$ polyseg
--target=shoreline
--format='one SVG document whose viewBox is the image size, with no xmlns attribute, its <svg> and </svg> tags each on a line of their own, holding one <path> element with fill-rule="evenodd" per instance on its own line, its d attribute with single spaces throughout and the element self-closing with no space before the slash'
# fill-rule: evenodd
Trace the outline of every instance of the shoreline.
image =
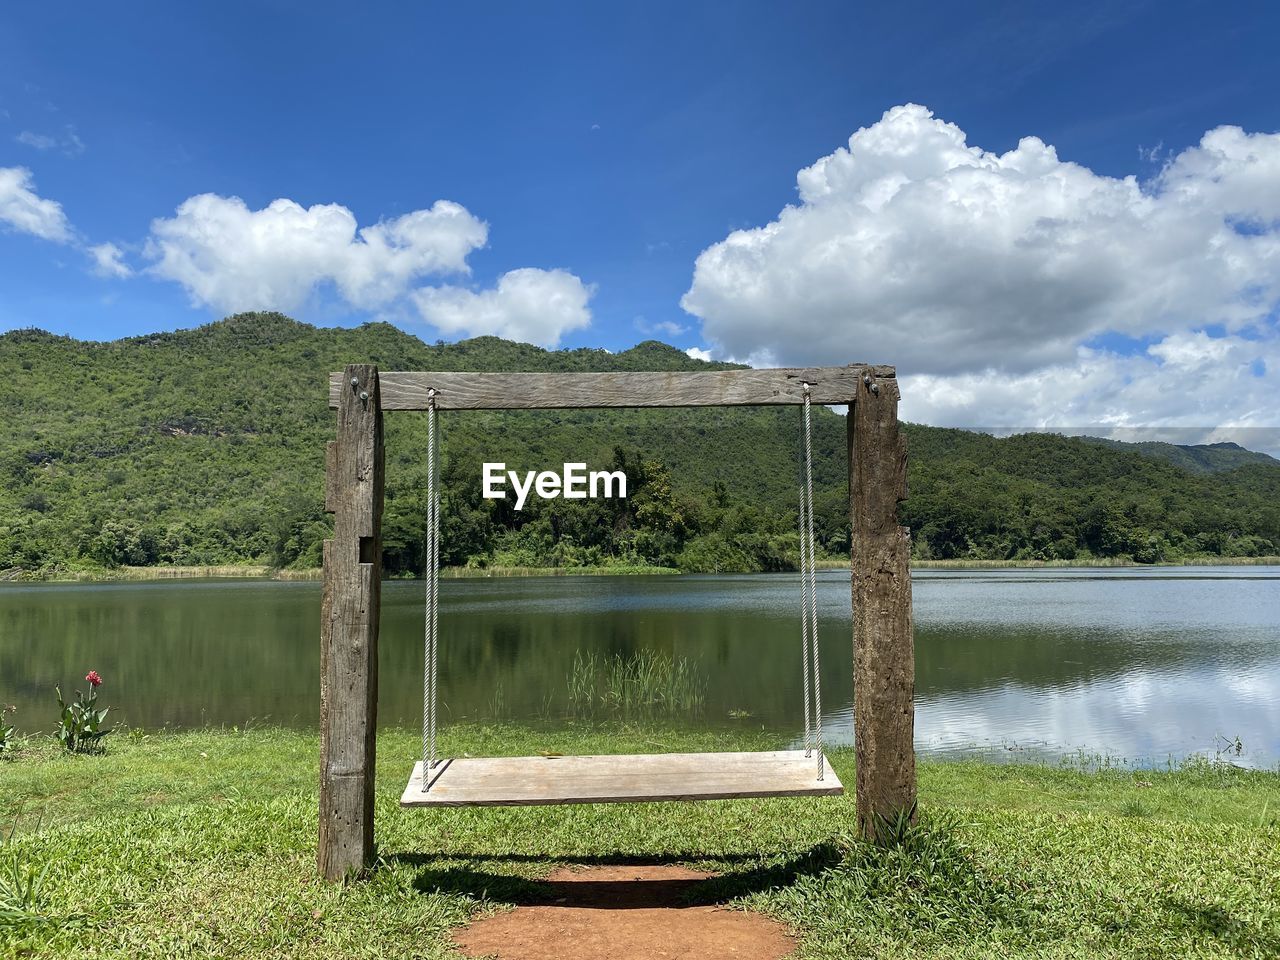
<svg viewBox="0 0 1280 960">
<path fill-rule="evenodd" d="M 981 768 L 1007 772 L 1023 768 L 1085 775 L 1166 773 L 1210 767 L 1240 775 L 1275 779 L 1280 786 L 1280 757 L 1244 762 L 1229 754 L 1200 750 L 1181 755 L 1119 756 L 1085 746 L 1058 749 L 975 742 L 935 751 L 917 742 L 915 750 L 917 766 Z M 639 720 L 562 718 L 555 720 L 527 718 L 463 718 L 444 727 L 450 737 L 480 736 L 495 744 L 507 733 L 518 740 L 554 741 L 591 739 L 607 742 L 617 738 L 639 737 L 660 751 L 684 740 L 697 740 L 701 751 L 714 750 L 718 741 L 752 750 L 797 749 L 790 734 L 779 729 L 736 725 L 705 725 L 653 717 Z M 314 724 L 299 725 L 251 717 L 241 722 L 211 722 L 192 726 L 120 724 L 113 728 L 120 736 L 111 739 L 135 742 L 176 742 L 181 740 L 256 737 L 290 739 L 319 737 Z M 46 727 L 15 730 L 10 753 L 0 755 L 0 770 L 7 763 L 20 764 L 24 758 L 69 758 L 54 733 Z M 416 723 L 379 724 L 378 737 L 400 741 L 421 736 Z M 826 743 L 825 751 L 832 756 L 854 756 L 853 741 Z"/>
<path fill-rule="evenodd" d="M 324 578 L 322 568 L 278 569 L 263 565 L 211 565 L 191 566 L 122 567 L 110 570 L 58 571 L 50 573 L 11 571 L 0 573 L 0 583 L 123 583 L 194 579 L 301 581 L 319 581 Z M 1280 556 L 1258 557 L 1198 557 L 1147 564 L 1108 558 L 1072 560 L 911 560 L 912 569 L 981 569 L 1158 568 L 1224 566 L 1280 566 Z M 443 579 L 513 578 L 563 576 L 662 576 L 681 575 L 685 572 L 671 567 L 649 566 L 522 567 L 444 567 L 440 574 Z M 849 561 L 842 559 L 817 560 L 817 568 L 824 570 L 847 569 Z M 418 578 L 393 577 L 386 580 Z"/>
<path fill-rule="evenodd" d="M 295 581 L 322 581 L 323 568 L 287 569 L 274 568 L 264 565 L 224 565 L 220 566 L 177 566 L 127 567 L 99 570 L 57 571 L 52 573 L 22 572 L 0 575 L 0 583 L 127 583 L 172 580 L 205 579 Z M 564 576 L 633 576 L 678 575 L 682 572 L 676 568 L 653 566 L 533 567 L 444 567 L 440 573 L 441 579 L 465 579 Z M 414 577 L 385 577 L 384 582 L 418 579 Z"/>
<path fill-rule="evenodd" d="M 1280 556 L 1265 556 L 1261 557 L 1197 557 L 1148 563 L 1108 558 L 1097 558 L 1074 560 L 1016 560 L 1012 561 L 955 559 L 949 560 L 911 560 L 910 567 L 917 569 L 975 569 L 1100 568 L 1154 568 L 1220 566 L 1267 566 L 1280 565 Z"/>
</svg>

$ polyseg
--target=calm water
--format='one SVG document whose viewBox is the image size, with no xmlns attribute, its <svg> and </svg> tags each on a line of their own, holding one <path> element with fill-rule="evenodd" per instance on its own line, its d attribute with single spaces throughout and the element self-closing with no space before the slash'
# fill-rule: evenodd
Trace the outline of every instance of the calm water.
<svg viewBox="0 0 1280 960">
<path fill-rule="evenodd" d="M 1225 749 L 1227 739 L 1244 744 L 1235 762 L 1272 768 L 1280 763 L 1280 567 L 925 571 L 916 574 L 918 744 L 927 752 L 1008 754 L 1100 753 L 1133 761 L 1154 761 Z M 455 580 L 441 584 L 443 718 L 558 719 L 566 713 L 566 678 L 577 649 L 625 653 L 650 649 L 696 660 L 709 681 L 700 724 L 727 727 L 742 723 L 795 732 L 800 718 L 798 579 L 773 575 Z M 104 698 L 125 722 L 138 726 L 240 724 L 252 719 L 312 727 L 317 720 L 319 584 L 189 581 L 145 584 L 0 586 L 0 704 L 15 703 L 21 729 L 48 728 L 53 719 L 53 685 L 74 685 L 91 666 L 107 677 Z M 385 585 L 381 663 L 381 717 L 385 724 L 415 724 L 420 716 L 421 584 L 396 581 Z M 821 575 L 824 723 L 833 740 L 851 741 L 851 635 L 848 574 L 834 570 Z M 749 711 L 747 719 L 730 719 L 730 711 Z"/>
</svg>

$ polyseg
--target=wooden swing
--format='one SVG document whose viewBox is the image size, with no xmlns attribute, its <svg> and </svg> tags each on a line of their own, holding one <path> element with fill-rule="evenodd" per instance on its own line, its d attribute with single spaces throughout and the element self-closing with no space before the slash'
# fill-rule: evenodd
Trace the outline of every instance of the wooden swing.
<svg viewBox="0 0 1280 960">
<path fill-rule="evenodd" d="M 436 410 L 439 394 L 433 386 L 427 390 L 427 541 L 422 740 L 422 759 L 416 763 L 400 801 L 402 807 L 532 805 L 696 800 L 762 797 L 841 795 L 844 789 L 826 758 L 822 737 L 812 468 L 811 385 L 801 379 L 803 468 L 801 476 L 800 527 L 804 749 L 766 752 L 479 758 L 439 758 L 436 750 L 438 683 L 439 502 Z"/>
<path fill-rule="evenodd" d="M 423 752 L 401 797 L 405 806 L 585 803 L 839 794 L 844 790 L 823 754 L 818 703 L 817 623 L 813 555 L 810 405 L 848 404 L 853 605 L 857 830 L 870 838 L 895 817 L 915 815 L 915 768 L 913 737 L 914 664 L 907 532 L 897 524 L 896 505 L 906 496 L 906 450 L 897 419 L 898 388 L 893 367 L 860 364 L 833 368 L 716 370 L 703 372 L 525 373 L 388 372 L 360 363 L 330 376 L 329 403 L 338 413 L 337 438 L 327 446 L 325 508 L 335 516 L 333 538 L 325 541 L 321 634 L 321 753 L 318 864 L 323 877 L 336 881 L 373 864 L 377 707 L 377 647 L 380 613 L 384 452 L 383 411 L 426 410 L 429 420 L 429 545 Z M 580 757 L 438 758 L 435 747 L 436 658 L 439 544 L 435 413 L 440 410 L 729 406 L 739 405 L 803 405 L 806 471 L 801 500 L 805 749 L 774 752 Z"/>
</svg>

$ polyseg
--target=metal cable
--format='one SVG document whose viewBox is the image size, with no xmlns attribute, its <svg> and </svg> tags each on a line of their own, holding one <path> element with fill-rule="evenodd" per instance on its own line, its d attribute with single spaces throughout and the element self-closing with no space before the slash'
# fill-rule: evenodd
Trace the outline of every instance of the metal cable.
<svg viewBox="0 0 1280 960">
<path fill-rule="evenodd" d="M 807 505 L 803 481 L 803 470 L 802 468 L 800 506 L 800 564 L 801 586 L 802 626 L 803 696 L 804 734 L 805 756 L 811 757 L 813 744 L 810 719 L 811 711 L 810 673 L 810 650 L 807 584 L 807 552 L 805 548 Z"/>
<path fill-rule="evenodd" d="M 433 555 L 431 577 L 433 624 L 431 660 L 432 682 L 431 721 L 431 740 L 430 744 L 431 762 L 433 767 L 438 763 L 436 737 L 438 727 L 437 720 L 437 711 L 439 700 L 438 654 L 439 644 L 439 604 L 438 600 L 441 562 L 440 507 L 441 493 L 439 479 L 439 442 L 437 442 L 433 460 L 433 471 L 437 480 L 431 507 Z"/>
<path fill-rule="evenodd" d="M 439 604 L 438 600 L 440 559 L 440 504 L 439 473 L 439 443 L 437 442 L 433 458 L 432 471 L 437 481 L 431 501 L 431 527 L 432 555 L 430 580 L 432 617 L 433 617 L 431 654 L 432 696 L 430 706 L 430 764 L 432 768 L 438 763 L 437 752 L 437 711 L 439 699 L 438 657 L 439 639 Z"/>
<path fill-rule="evenodd" d="M 422 770 L 421 790 L 426 793 L 430 787 L 430 774 L 435 764 L 436 738 L 439 540 L 437 472 L 437 451 L 435 389 L 429 389 L 428 395 L 427 508 L 426 583 L 425 587 Z"/>
<path fill-rule="evenodd" d="M 813 718 L 814 738 L 817 749 L 817 780 L 823 780 L 825 767 L 821 720 L 821 701 L 815 537 L 812 466 L 811 413 L 811 400 L 809 384 L 804 385 L 804 456 L 805 478 L 803 496 L 806 508 L 804 512 L 805 529 L 802 535 L 802 552 L 807 553 L 807 585 L 802 582 L 802 591 L 808 595 L 804 604 L 809 621 L 807 633 L 811 649 L 810 660 L 813 672 L 812 687 Z M 802 567 L 802 581 L 806 578 L 806 571 Z"/>
</svg>

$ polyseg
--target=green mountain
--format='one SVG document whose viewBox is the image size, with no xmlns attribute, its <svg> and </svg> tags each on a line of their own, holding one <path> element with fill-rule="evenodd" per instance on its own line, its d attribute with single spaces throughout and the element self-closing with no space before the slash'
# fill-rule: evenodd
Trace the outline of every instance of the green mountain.
<svg viewBox="0 0 1280 960">
<path fill-rule="evenodd" d="M 503 371 L 717 369 L 653 340 L 618 354 L 588 349 L 550 351 L 489 337 L 432 346 L 386 323 L 347 329 L 318 329 L 275 314 L 245 314 L 194 329 L 97 344 L 25 329 L 0 335 L 0 370 L 9 400 L 0 439 L 0 571 L 44 571 L 125 564 L 219 564 L 245 562 L 314 567 L 330 524 L 322 505 L 324 444 L 334 428 L 327 402 L 327 373 L 351 362 L 377 362 L 382 368 Z M 784 569 L 795 565 L 799 419 L 792 409 L 738 409 L 442 413 L 445 563 L 547 565 L 654 563 L 692 569 Z M 1280 554 L 1280 464 L 1265 458 L 1208 472 L 1122 445 L 1038 433 L 1001 439 L 965 431 L 909 426 L 911 499 L 901 509 L 918 557 L 1007 559 L 1127 556 L 1146 561 L 1197 555 Z M 386 565 L 391 572 L 418 570 L 425 508 L 425 418 L 419 413 L 395 413 L 387 417 Z M 524 511 L 481 498 L 481 461 L 505 461 L 512 470 L 544 469 L 574 460 L 626 469 L 632 488 L 626 501 L 531 501 Z M 846 551 L 844 418 L 820 407 L 814 422 L 819 538 L 829 554 Z"/>
<path fill-rule="evenodd" d="M 1221 442 L 1191 445 L 1154 441 L 1129 443 L 1106 438 L 1084 437 L 1082 439 L 1120 449 L 1134 450 L 1145 455 L 1166 460 L 1188 471 L 1198 473 L 1215 473 L 1250 464 L 1280 465 L 1279 461 L 1267 454 L 1248 450 L 1234 442 Z"/>
</svg>

